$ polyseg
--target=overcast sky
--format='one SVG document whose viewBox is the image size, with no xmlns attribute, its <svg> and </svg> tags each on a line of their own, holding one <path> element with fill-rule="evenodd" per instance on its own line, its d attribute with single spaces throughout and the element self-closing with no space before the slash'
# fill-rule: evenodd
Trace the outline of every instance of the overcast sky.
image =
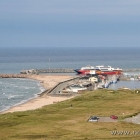
<svg viewBox="0 0 140 140">
<path fill-rule="evenodd" d="M 0 0 L 0 47 L 109 47 L 140 47 L 140 0 Z"/>
</svg>

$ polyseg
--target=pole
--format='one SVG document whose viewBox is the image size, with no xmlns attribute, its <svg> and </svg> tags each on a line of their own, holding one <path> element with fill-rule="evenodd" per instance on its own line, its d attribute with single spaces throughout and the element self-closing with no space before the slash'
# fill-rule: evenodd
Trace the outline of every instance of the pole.
<svg viewBox="0 0 140 140">
<path fill-rule="evenodd" d="M 50 57 L 49 59 L 49 74 L 50 72 Z"/>
</svg>

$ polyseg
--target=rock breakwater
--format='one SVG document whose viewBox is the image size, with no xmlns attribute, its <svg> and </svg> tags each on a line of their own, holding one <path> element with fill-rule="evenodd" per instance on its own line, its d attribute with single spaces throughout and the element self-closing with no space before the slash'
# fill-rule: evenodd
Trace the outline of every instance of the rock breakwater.
<svg viewBox="0 0 140 140">
<path fill-rule="evenodd" d="M 72 69 L 38 69 L 37 72 L 40 73 L 73 73 L 75 71 Z"/>
<path fill-rule="evenodd" d="M 74 70 L 72 69 L 58 68 L 56 69 L 35 69 L 27 70 L 23 70 L 22 69 L 21 74 L 33 74 L 46 73 L 74 73 Z"/>
<path fill-rule="evenodd" d="M 27 78 L 28 77 L 27 74 L 0 74 L 0 78 Z"/>
</svg>

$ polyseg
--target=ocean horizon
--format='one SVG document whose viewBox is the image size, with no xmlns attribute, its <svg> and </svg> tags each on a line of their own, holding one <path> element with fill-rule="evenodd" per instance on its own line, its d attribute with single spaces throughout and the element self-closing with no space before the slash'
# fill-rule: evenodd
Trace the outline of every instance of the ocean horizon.
<svg viewBox="0 0 140 140">
<path fill-rule="evenodd" d="M 36 48 L 32 47 L 26 48 L 14 47 L 8 48 L 0 48 L 0 73 L 20 73 L 21 70 L 36 69 L 58 68 L 70 68 L 75 69 L 80 68 L 84 66 L 90 65 L 94 66 L 99 65 L 110 65 L 113 67 L 118 67 L 123 69 L 132 68 L 140 68 L 139 64 L 140 60 L 140 48 L 136 47 L 122 47 L 124 48 L 118 47 L 102 47 L 104 48 L 98 47 L 92 47 L 94 48 L 88 47 L 68 47 L 70 48 L 62 47 L 44 47 Z"/>
</svg>

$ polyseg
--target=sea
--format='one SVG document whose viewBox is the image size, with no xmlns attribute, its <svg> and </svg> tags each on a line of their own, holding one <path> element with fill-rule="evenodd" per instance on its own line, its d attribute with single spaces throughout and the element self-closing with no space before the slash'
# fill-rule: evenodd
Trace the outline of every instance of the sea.
<svg viewBox="0 0 140 140">
<path fill-rule="evenodd" d="M 92 65 L 90 66 L 103 65 L 109 65 L 113 67 L 118 67 L 123 69 L 140 68 L 140 47 L 88 47 L 39 47 L 38 48 L 34 47 L 24 47 L 26 48 L 18 47 L 8 47 L 6 48 L 0 47 L 0 74 L 19 74 L 23 70 L 35 69 L 62 68 L 68 68 L 77 69 L 82 67 Z M 45 90 L 38 81 L 26 79 L 19 78 L 8 78 L 10 79 L 0 78 L 0 111 L 6 110 L 13 106 L 26 102 L 29 100 L 38 96 L 38 94 Z M 122 86 L 124 85 L 133 89 L 134 87 L 140 88 L 140 82 L 134 83 L 136 82 L 129 82 L 121 81 L 118 85 Z M 118 88 L 117 85 L 114 89 Z"/>
</svg>

